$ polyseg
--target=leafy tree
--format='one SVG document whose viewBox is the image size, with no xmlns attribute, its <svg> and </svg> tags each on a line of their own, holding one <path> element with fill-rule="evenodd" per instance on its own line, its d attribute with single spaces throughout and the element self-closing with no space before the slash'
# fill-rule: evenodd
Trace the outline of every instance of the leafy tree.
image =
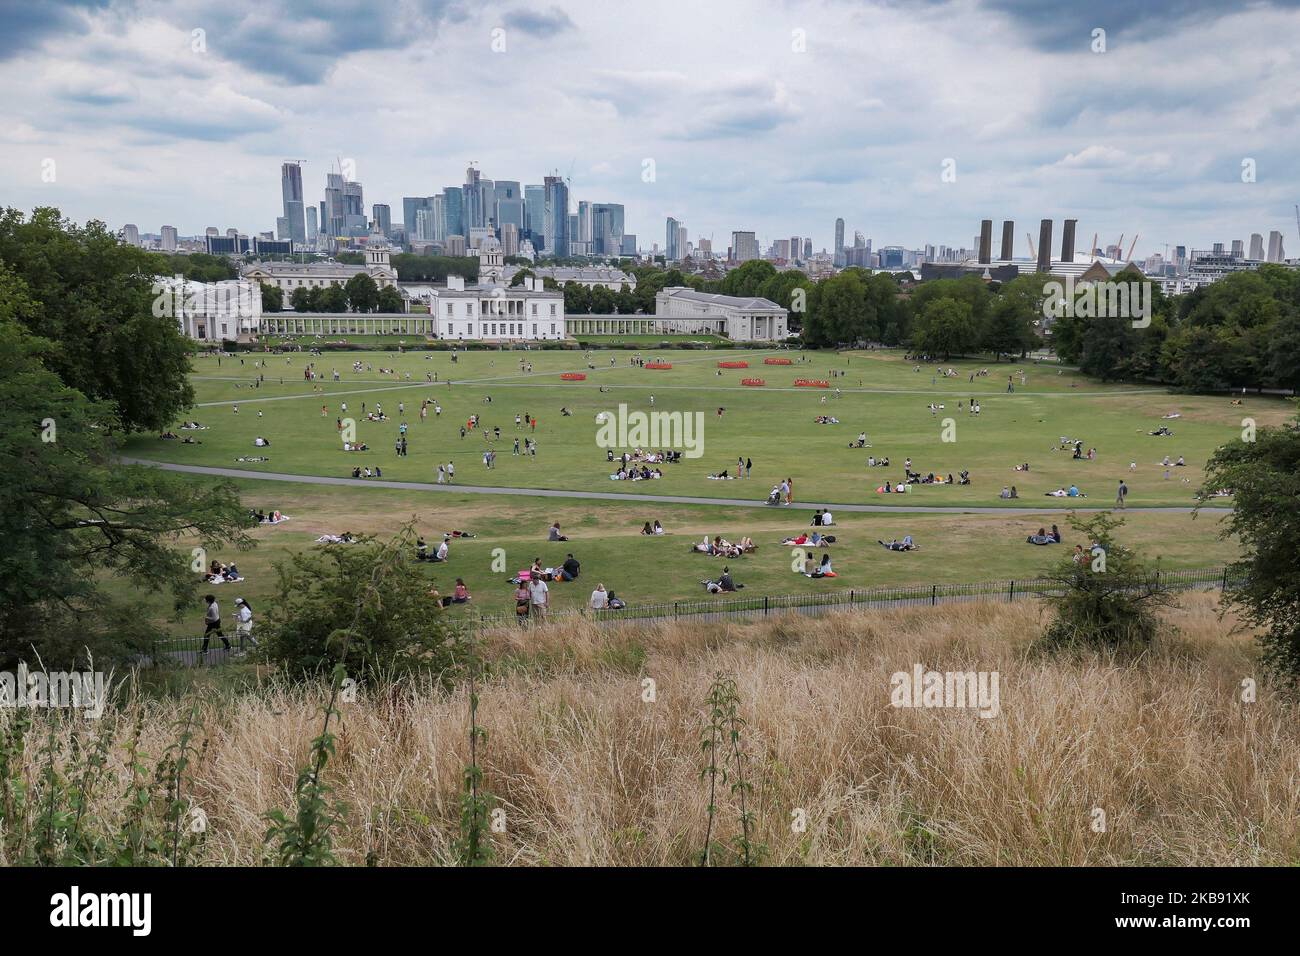
<svg viewBox="0 0 1300 956">
<path fill-rule="evenodd" d="M 522 268 L 513 275 L 509 284 L 511 288 L 523 285 L 525 280 L 535 278 L 535 273 L 532 269 L 526 268 Z"/>
<path fill-rule="evenodd" d="M 1233 441 L 1218 448 L 1207 464 L 1201 499 L 1220 489 L 1231 489 L 1234 509 L 1226 519 L 1221 534 L 1240 541 L 1242 557 L 1231 568 L 1243 583 L 1226 593 L 1229 601 L 1243 610 L 1246 620 L 1263 630 L 1259 637 L 1266 665 L 1292 686 L 1300 684 L 1300 546 L 1300 507 L 1300 420 L 1277 427 L 1259 427 L 1252 441 Z"/>
<path fill-rule="evenodd" d="M 1002 285 L 991 308 L 989 320 L 981 335 L 980 348 L 995 354 L 1022 355 L 1039 341 L 1035 326 L 1043 319 L 1044 284 L 1049 279 L 1039 273 L 1019 277 Z"/>
<path fill-rule="evenodd" d="M 435 256 L 423 256 L 406 253 L 401 253 L 391 257 L 391 264 L 402 282 L 444 282 L 448 275 L 458 275 L 470 280 L 476 279 L 478 272 L 478 260 L 470 257 Z"/>
<path fill-rule="evenodd" d="M 1090 543 L 1082 561 L 1067 555 L 1044 576 L 1056 583 L 1056 592 L 1047 598 L 1056 615 L 1044 633 L 1042 645 L 1053 648 L 1116 650 L 1150 645 L 1159 630 L 1158 609 L 1173 604 L 1172 592 L 1160 582 L 1159 575 L 1145 565 L 1136 554 L 1116 541 L 1114 533 L 1125 522 L 1105 511 L 1085 519 L 1071 512 L 1068 520 L 1072 528 Z"/>
<path fill-rule="evenodd" d="M 290 297 L 290 303 L 295 312 L 304 313 L 312 310 L 310 291 L 308 288 L 299 286 L 293 290 Z"/>
<path fill-rule="evenodd" d="M 65 383 L 93 401 L 109 401 L 115 405 L 117 426 L 129 430 L 161 430 L 194 401 L 189 379 L 188 343 L 163 300 L 155 316 L 154 274 L 158 260 L 143 250 L 122 243 L 100 223 L 92 221 L 82 228 L 62 218 L 55 208 L 38 208 L 28 220 L 18 210 L 6 209 L 0 216 L 0 262 L 25 283 L 31 306 L 18 315 L 29 332 L 58 344 L 43 360 Z"/>
<path fill-rule="evenodd" d="M 360 271 L 348 279 L 344 286 L 349 308 L 354 312 L 369 313 L 376 311 L 379 300 L 379 291 L 375 280 L 368 274 Z"/>
<path fill-rule="evenodd" d="M 0 268 L 0 465 L 7 477 L 0 487 L 0 669 L 33 658 L 33 647 L 47 666 L 72 668 L 89 651 L 98 663 L 119 662 L 160 636 L 137 598 L 151 592 L 169 591 L 178 607 L 191 599 L 196 580 L 190 549 L 176 550 L 170 544 L 180 535 L 193 535 L 193 544 L 210 550 L 227 543 L 241 547 L 250 545 L 243 528 L 252 522 L 231 481 L 197 482 L 157 469 L 115 462 L 110 434 L 116 422 L 112 402 L 91 402 L 45 367 L 44 361 L 58 352 L 55 345 L 29 335 L 13 317 L 37 305 L 23 283 Z"/>
<path fill-rule="evenodd" d="M 340 313 L 348 311 L 348 297 L 343 285 L 332 284 L 325 287 L 317 287 L 309 291 L 314 293 L 319 291 L 319 300 L 316 306 L 316 311 L 335 313 Z"/>
<path fill-rule="evenodd" d="M 399 313 L 404 311 L 404 301 L 401 294 L 395 286 L 386 286 L 378 292 L 376 311 L 383 313 Z"/>
<path fill-rule="evenodd" d="M 763 285 L 778 273 L 774 265 L 764 260 L 749 260 L 730 272 L 722 280 L 720 290 L 723 294 L 744 297 L 758 296 Z M 684 283 L 671 281 L 671 271 L 668 285 L 679 285 Z"/>
<path fill-rule="evenodd" d="M 589 306 L 591 314 L 607 315 L 613 314 L 616 308 L 615 295 L 611 290 L 602 285 L 590 287 L 588 294 Z"/>
<path fill-rule="evenodd" d="M 579 282 L 567 282 L 563 289 L 565 312 L 571 314 L 587 314 L 590 310 L 590 290 Z"/>
<path fill-rule="evenodd" d="M 335 259 L 338 263 L 353 265 L 365 265 L 365 258 L 362 252 L 355 251 L 343 251 L 336 254 Z"/>
<path fill-rule="evenodd" d="M 278 312 L 283 309 L 284 299 L 283 289 L 278 286 L 273 286 L 259 282 L 262 308 L 264 312 Z"/>
<path fill-rule="evenodd" d="M 179 275 L 186 279 L 202 282 L 215 282 L 238 278 L 238 267 L 229 257 L 200 253 L 177 254 L 149 253 L 153 263 L 151 270 L 151 274 L 171 276 Z"/>
<path fill-rule="evenodd" d="M 636 313 L 638 305 L 636 297 L 627 284 L 623 283 L 620 287 L 619 291 L 615 294 L 615 306 L 619 314 L 628 315 Z"/>
<path fill-rule="evenodd" d="M 941 355 L 945 361 L 955 354 L 963 354 L 972 351 L 978 342 L 978 332 L 968 303 L 954 298 L 940 298 L 929 301 L 918 316 L 917 328 L 913 331 L 913 340 L 916 347 L 931 355 Z"/>
<path fill-rule="evenodd" d="M 404 671 L 428 671 L 449 685 L 458 677 L 471 652 L 467 635 L 448 623 L 425 578 L 414 569 L 415 535 L 409 524 L 389 543 L 363 537 L 358 543 L 299 553 L 278 566 L 277 598 L 265 618 L 265 653 L 292 675 L 328 674 L 340 663 L 349 674 L 362 678 L 388 677 Z M 387 573 L 375 575 L 376 567 L 387 567 Z"/>
</svg>

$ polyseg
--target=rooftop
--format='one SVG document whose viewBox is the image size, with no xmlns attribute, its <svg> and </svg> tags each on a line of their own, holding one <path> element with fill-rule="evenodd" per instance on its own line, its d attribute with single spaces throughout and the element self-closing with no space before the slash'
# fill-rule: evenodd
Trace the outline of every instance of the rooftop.
<svg viewBox="0 0 1300 956">
<path fill-rule="evenodd" d="M 749 311 L 778 311 L 783 313 L 787 310 L 778 304 L 761 297 L 740 297 L 701 292 L 685 287 L 670 287 L 662 290 L 660 294 L 683 300 Z"/>
</svg>

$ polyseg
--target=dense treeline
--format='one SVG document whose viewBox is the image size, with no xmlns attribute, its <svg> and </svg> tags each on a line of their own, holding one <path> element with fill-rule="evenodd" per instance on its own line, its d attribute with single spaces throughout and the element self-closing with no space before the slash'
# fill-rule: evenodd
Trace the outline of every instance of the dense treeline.
<svg viewBox="0 0 1300 956">
<path fill-rule="evenodd" d="M 1234 274 L 1174 300 L 1151 288 L 1151 324 L 1141 328 L 1124 319 L 1064 318 L 1055 322 L 1051 342 L 1063 359 L 1102 379 L 1143 379 L 1195 391 L 1248 387 L 1300 389 L 1300 272 L 1278 265 L 1264 265 L 1257 271 Z M 1134 273 L 1118 278 L 1138 280 Z"/>
</svg>

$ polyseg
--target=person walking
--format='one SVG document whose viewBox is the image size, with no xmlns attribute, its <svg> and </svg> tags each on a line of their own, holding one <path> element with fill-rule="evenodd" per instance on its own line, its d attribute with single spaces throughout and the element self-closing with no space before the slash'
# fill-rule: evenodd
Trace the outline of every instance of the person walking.
<svg viewBox="0 0 1300 956">
<path fill-rule="evenodd" d="M 258 642 L 253 635 L 253 616 L 251 608 L 241 596 L 235 600 L 236 610 L 236 631 L 242 651 L 245 641 L 250 642 L 254 648 L 259 646 Z"/>
<path fill-rule="evenodd" d="M 222 628 L 220 610 L 215 595 L 207 594 L 204 599 L 207 604 L 204 620 L 205 626 L 202 644 L 201 656 L 205 657 L 208 652 L 211 637 L 214 633 L 221 639 L 226 650 L 231 650 L 231 643 L 226 637 Z"/>
<path fill-rule="evenodd" d="M 450 460 L 447 464 L 447 483 L 451 485 L 454 481 L 454 465 Z"/>
<path fill-rule="evenodd" d="M 1116 506 L 1121 509 L 1126 509 L 1126 500 L 1129 490 L 1123 479 L 1120 479 L 1119 484 L 1117 489 Z"/>
</svg>

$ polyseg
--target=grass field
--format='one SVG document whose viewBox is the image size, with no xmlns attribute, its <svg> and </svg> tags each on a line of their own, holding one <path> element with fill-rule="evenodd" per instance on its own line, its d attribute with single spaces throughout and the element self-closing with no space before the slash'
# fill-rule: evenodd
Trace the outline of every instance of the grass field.
<svg viewBox="0 0 1300 956">
<path fill-rule="evenodd" d="M 918 372 L 899 353 L 811 353 L 796 367 L 762 366 L 766 351 L 665 352 L 671 370 L 629 367 L 629 353 L 463 352 L 455 364 L 447 353 L 270 356 L 264 369 L 252 358 L 196 358 L 195 384 L 200 405 L 189 415 L 208 427 L 197 446 L 145 436 L 130 440 L 125 453 L 148 459 L 306 475 L 347 476 L 355 465 L 380 465 L 386 479 L 432 482 L 439 464 L 454 460 L 460 484 L 751 499 L 761 503 L 774 483 L 791 477 L 796 502 L 873 503 L 896 505 L 1002 506 L 1034 510 L 1059 503 L 1043 494 L 1075 482 L 1093 505 L 1109 506 L 1121 477 L 1130 484 L 1130 505 L 1190 505 L 1205 460 L 1217 445 L 1239 437 L 1246 414 L 1262 424 L 1284 421 L 1291 407 L 1281 400 L 1254 398 L 1235 408 L 1226 397 L 1174 396 L 1160 390 L 1098 385 L 1069 371 L 1027 364 L 1027 384 L 1006 393 L 1007 378 L 1019 366 L 991 365 L 987 377 L 968 378 L 980 365 L 953 362 L 956 378 L 937 378 L 930 367 Z M 702 456 L 665 467 L 662 480 L 614 483 L 605 450 L 597 445 L 597 413 L 650 410 L 700 414 Z M 915 486 L 905 500 L 875 493 L 887 477 L 899 482 L 908 457 L 916 471 L 944 475 L 970 470 L 971 486 Z M 537 458 L 514 457 L 515 415 L 536 415 Z M 357 419 L 357 438 L 371 447 L 368 453 L 344 453 L 336 425 L 340 416 Z M 739 456 L 754 460 L 753 477 L 742 481 L 711 481 L 708 475 L 734 469 Z M 1056 450 L 1062 436 L 1098 449 L 1097 461 L 1073 461 L 1069 452 Z M 830 378 L 843 391 L 792 387 L 796 377 Z M 417 412 L 423 398 L 437 399 L 444 413 L 421 422 Z M 408 458 L 395 457 L 399 421 L 408 421 Z M 475 413 L 487 428 L 460 437 L 459 427 Z M 304 382 L 303 366 L 313 359 L 325 382 Z M 719 360 L 749 360 L 751 369 L 717 371 Z M 364 421 L 362 403 L 370 413 L 381 403 L 389 422 Z M 1165 477 L 1160 462 L 1165 455 L 1188 462 Z M 559 375 L 570 369 L 588 374 L 585 382 L 561 382 Z M 482 454 L 489 446 L 499 452 L 494 470 L 483 467 Z M 982 405 L 978 417 L 956 407 L 973 397 Z M 265 453 L 268 463 L 236 465 L 236 458 Z M 868 455 L 890 458 L 891 468 L 867 468 Z M 766 378 L 763 389 L 740 386 L 746 375 Z M 999 491 L 1016 484 L 1019 501 L 1001 501 Z M 1163 423 L 1172 427 L 1172 439 L 1148 436 Z M 872 448 L 848 448 L 865 431 Z M 840 424 L 814 425 L 818 415 L 835 416 Z M 265 452 L 252 444 L 259 434 L 272 442 Z M 354 374 L 350 364 L 358 358 L 371 367 Z M 249 387 L 257 373 L 267 377 L 260 389 Z M 521 357 L 533 365 L 532 373 L 520 372 Z M 1183 417 L 1165 422 L 1161 416 L 1176 411 Z M 484 440 L 498 426 L 501 440 Z M 1028 461 L 1029 473 L 1013 470 Z"/>
<path fill-rule="evenodd" d="M 275 580 L 274 565 L 328 533 L 391 534 L 410 519 L 434 548 L 444 532 L 458 528 L 478 536 L 453 543 L 449 564 L 416 566 L 446 594 L 463 577 L 475 600 L 457 615 L 507 611 L 511 604 L 508 574 L 534 561 L 557 567 L 571 551 L 584 566 L 580 581 L 550 589 L 557 610 L 584 605 L 597 581 L 634 604 L 703 599 L 702 579 L 718 577 L 725 562 L 750 594 L 785 594 L 897 584 L 974 582 L 1036 576 L 1078 542 L 1065 521 L 1069 506 L 1110 507 L 1120 477 L 1129 482 L 1131 506 L 1188 506 L 1212 448 L 1238 436 L 1245 413 L 1266 425 L 1288 417 L 1288 403 L 1252 397 L 1243 409 L 1224 397 L 1178 396 L 1151 389 L 1098 385 L 1067 370 L 1027 363 L 1023 386 L 1016 367 L 951 363 L 958 377 L 942 378 L 890 352 L 830 353 L 730 351 L 665 353 L 669 371 L 631 367 L 629 352 L 510 352 L 436 353 L 293 354 L 289 356 L 197 359 L 194 379 L 200 405 L 187 416 L 207 426 L 194 446 L 138 435 L 124 451 L 144 459 L 238 469 L 245 503 L 291 515 L 289 523 L 256 529 L 254 551 L 210 556 L 237 560 L 247 580 L 222 590 L 265 607 Z M 703 457 L 665 466 L 662 480 L 610 481 L 605 449 L 597 447 L 597 412 L 614 412 L 620 402 L 647 412 L 654 394 L 656 411 L 703 411 Z M 1235 558 L 1235 543 L 1218 539 L 1219 517 L 1175 511 L 1131 512 L 1122 538 L 1164 568 L 1210 567 Z M 779 542 L 809 526 L 813 503 L 892 505 L 898 513 L 836 513 L 835 581 L 810 579 L 791 571 L 792 549 Z M 392 479 L 434 483 L 437 463 L 455 461 L 458 485 L 750 500 L 754 508 L 662 501 L 637 502 L 385 487 Z M 917 472 L 972 472 L 971 486 L 914 486 L 906 496 L 875 493 L 886 476 L 900 481 L 907 456 Z M 379 465 L 385 478 L 346 486 L 255 479 L 259 472 L 344 478 L 355 464 Z M 689 552 L 705 535 L 755 539 L 759 552 L 728 562 Z M 353 416 L 368 453 L 342 452 L 335 419 Z M 796 505 L 773 509 L 759 504 L 782 477 L 792 477 Z M 1055 522 L 1066 536 L 1062 547 L 1033 547 L 1025 535 Z M 753 478 L 710 481 L 708 473 L 734 468 L 739 454 L 754 459 Z M 1076 461 L 1056 447 L 1063 436 L 1099 449 L 1096 461 Z M 472 413 L 502 430 L 500 441 L 458 431 Z M 912 534 L 922 550 L 906 554 L 887 552 L 876 541 Z M 833 369 L 841 392 L 793 387 L 795 377 L 829 377 Z M 1075 481 L 1087 499 L 1044 498 L 1044 492 Z M 178 636 L 193 634 L 202 605 L 168 627 Z M 408 422 L 409 457 L 397 458 L 392 445 L 402 419 Z M 526 435 L 538 441 L 536 458 L 513 455 L 513 440 Z M 918 513 L 927 506 L 996 509 L 991 513 Z M 381 402 L 389 422 L 361 420 L 361 402 L 371 412 Z M 547 543 L 547 528 L 558 520 L 570 543 Z M 417 416 L 422 398 L 436 398 L 444 413 Z M 649 539 L 638 532 L 657 518 L 669 534 Z M 307 383 L 301 370 L 313 360 L 326 381 Z M 748 360 L 751 369 L 717 371 L 717 361 Z M 537 430 L 514 427 L 515 414 L 537 416 Z M 955 418 L 956 441 L 941 440 L 944 417 Z M 890 469 L 866 467 L 868 454 L 891 457 Z M 1164 479 L 1163 455 L 1188 462 Z M 982 405 L 978 418 L 955 406 L 973 397 Z M 793 357 L 795 366 L 764 366 L 763 357 Z M 584 383 L 561 382 L 564 370 L 584 371 Z M 765 388 L 742 387 L 740 377 L 764 376 Z M 997 493 L 1012 483 L 1022 497 L 1004 502 Z M 1162 423 L 1172 426 L 1172 439 L 1147 435 Z M 866 430 L 872 449 L 846 447 Z M 496 468 L 484 468 L 482 453 L 496 448 Z M 816 415 L 834 415 L 840 425 L 815 425 Z M 238 463 L 236 458 L 260 454 L 268 463 Z M 272 441 L 267 449 L 252 446 L 258 434 Z"/>
</svg>

